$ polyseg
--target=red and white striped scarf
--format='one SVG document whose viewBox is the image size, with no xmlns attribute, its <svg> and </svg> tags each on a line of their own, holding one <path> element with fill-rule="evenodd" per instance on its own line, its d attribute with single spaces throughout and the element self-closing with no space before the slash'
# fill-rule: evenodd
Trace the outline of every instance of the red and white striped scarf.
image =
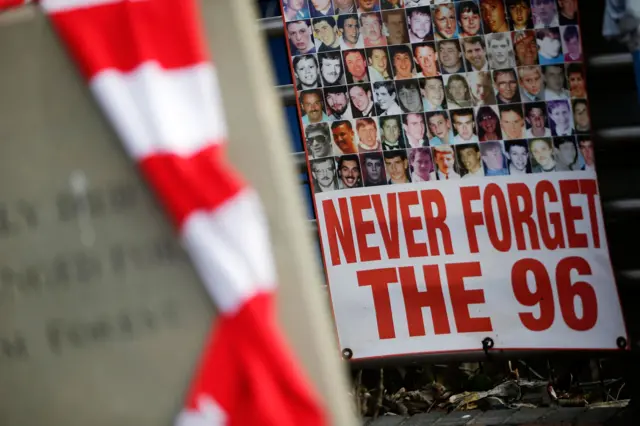
<svg viewBox="0 0 640 426">
<path fill-rule="evenodd" d="M 41 0 L 41 4 L 130 156 L 136 162 L 148 184 L 156 193 L 173 222 L 194 265 L 219 311 L 217 322 L 210 336 L 183 409 L 176 422 L 178 426 L 213 425 L 298 425 L 313 426 L 327 424 L 326 414 L 283 337 L 276 320 L 274 305 L 276 278 L 264 213 L 255 192 L 228 164 L 224 152 L 227 136 L 215 68 L 208 56 L 195 0 Z M 25 3 L 25 0 L 0 0 L 5 7 Z"/>
</svg>

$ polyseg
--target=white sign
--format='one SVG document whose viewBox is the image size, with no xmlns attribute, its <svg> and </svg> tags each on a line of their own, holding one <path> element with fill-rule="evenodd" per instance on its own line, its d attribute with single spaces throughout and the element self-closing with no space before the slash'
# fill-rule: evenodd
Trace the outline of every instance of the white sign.
<svg viewBox="0 0 640 426">
<path fill-rule="evenodd" d="M 482 339 L 490 337 L 499 350 L 617 349 L 617 337 L 627 337 L 608 251 L 595 172 L 574 171 L 464 180 L 414 183 L 337 191 L 316 194 L 317 215 L 340 347 L 352 351 L 354 360 L 388 356 L 482 350 Z"/>
</svg>

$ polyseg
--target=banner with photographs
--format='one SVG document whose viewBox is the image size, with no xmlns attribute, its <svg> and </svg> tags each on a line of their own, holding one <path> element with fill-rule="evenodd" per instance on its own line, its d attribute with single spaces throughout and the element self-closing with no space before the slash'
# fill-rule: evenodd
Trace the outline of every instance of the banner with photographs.
<svg viewBox="0 0 640 426">
<path fill-rule="evenodd" d="M 325 264 L 340 344 L 354 359 L 436 352 L 481 350 L 483 338 L 491 338 L 495 349 L 617 349 L 616 339 L 626 335 L 602 222 L 576 0 L 281 0 Z"/>
</svg>

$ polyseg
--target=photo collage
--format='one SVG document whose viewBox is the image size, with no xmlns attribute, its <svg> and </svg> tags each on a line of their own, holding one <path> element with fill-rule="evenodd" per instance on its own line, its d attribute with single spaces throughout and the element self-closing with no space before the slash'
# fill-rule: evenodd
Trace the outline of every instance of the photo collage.
<svg viewBox="0 0 640 426">
<path fill-rule="evenodd" d="M 315 193 L 361 187 L 438 180 L 479 178 L 493 176 L 561 171 L 593 170 L 595 165 L 581 41 L 576 0 L 282 0 L 288 42 L 312 183 Z"/>
</svg>

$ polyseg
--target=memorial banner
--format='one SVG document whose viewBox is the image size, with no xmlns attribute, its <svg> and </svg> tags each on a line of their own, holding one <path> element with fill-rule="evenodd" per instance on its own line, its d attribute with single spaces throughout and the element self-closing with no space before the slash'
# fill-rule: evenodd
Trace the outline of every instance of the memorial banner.
<svg viewBox="0 0 640 426">
<path fill-rule="evenodd" d="M 411 354 L 481 350 L 488 345 L 499 350 L 611 349 L 626 345 L 626 334 L 607 246 L 597 181 L 576 0 L 465 0 L 461 1 L 401 0 L 282 0 L 283 13 L 324 260 L 340 345 L 345 356 L 353 360 Z"/>
</svg>

